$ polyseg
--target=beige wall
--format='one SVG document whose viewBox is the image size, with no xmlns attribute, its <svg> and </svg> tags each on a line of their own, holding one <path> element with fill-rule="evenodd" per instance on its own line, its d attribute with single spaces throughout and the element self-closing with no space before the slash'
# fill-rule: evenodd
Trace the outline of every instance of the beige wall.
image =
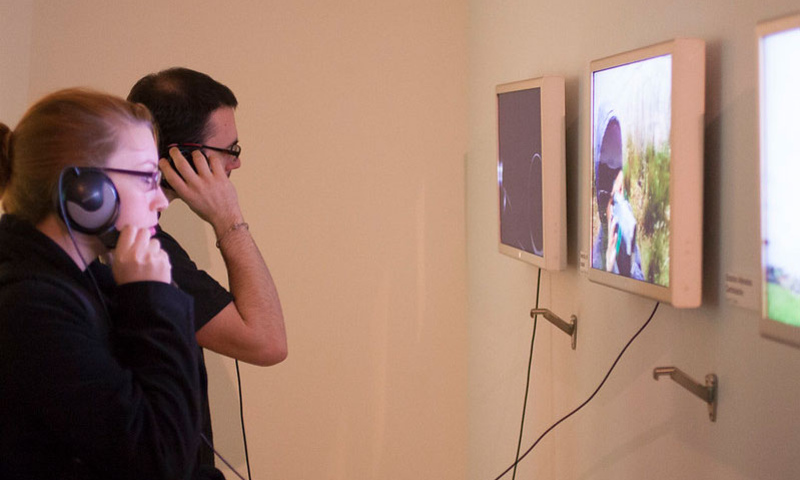
<svg viewBox="0 0 800 480">
<path fill-rule="evenodd" d="M 0 58 L 4 64 L 0 71 L 0 120 L 13 128 L 27 107 L 28 100 L 30 48 L 32 19 L 32 2 L 26 1 L 17 3 L 12 0 L 0 0 Z"/>
<path fill-rule="evenodd" d="M 464 478 L 466 474 L 467 418 L 467 350 L 464 185 L 464 155 L 467 145 L 467 14 L 465 4 L 455 0 L 355 1 L 119 1 L 94 0 L 58 1 L 3 1 L 3 21 L 26 22 L 32 34 L 28 52 L 23 45 L 15 54 L 29 61 L 30 92 L 25 91 L 28 77 L 18 76 L 14 97 L 28 102 L 55 88 L 84 84 L 123 95 L 141 75 L 177 64 L 203 70 L 233 88 L 241 103 L 236 117 L 243 149 L 243 168 L 234 177 L 247 221 L 273 272 L 283 301 L 290 344 L 290 357 L 281 365 L 265 369 L 242 365 L 242 389 L 253 478 L 309 479 L 428 478 Z M 217 447 L 241 469 L 243 464 L 235 374 L 231 362 L 213 356 L 209 360 Z M 224 268 L 206 228 L 178 206 L 164 222 L 183 237 L 200 264 L 224 281 Z M 16 17 L 20 5 L 32 11 L 30 18 Z M 11 62 L 2 57 L 4 77 Z"/>
<path fill-rule="evenodd" d="M 496 129 L 494 89 L 497 84 L 549 74 L 566 76 L 568 224 L 569 266 L 563 273 L 542 273 L 541 304 L 564 317 L 576 313 L 580 323 L 577 352 L 570 350 L 568 337 L 544 321 L 539 323 L 523 446 L 525 451 L 548 426 L 589 397 L 620 350 L 653 310 L 655 302 L 591 283 L 578 270 L 578 255 L 588 242 L 583 220 L 589 213 L 588 198 L 588 68 L 591 60 L 681 36 L 703 37 L 707 44 L 707 113 L 705 121 L 704 291 L 703 308 L 681 311 L 662 304 L 650 326 L 633 344 L 595 400 L 544 439 L 519 467 L 516 478 L 579 479 L 797 479 L 800 463 L 796 448 L 800 429 L 799 350 L 759 337 L 757 312 L 732 306 L 725 298 L 724 274 L 735 273 L 759 281 L 757 121 L 754 28 L 757 21 L 798 10 L 796 1 L 697 1 L 646 2 L 627 0 L 569 2 L 470 0 L 470 142 L 467 171 L 470 355 L 470 439 L 468 479 L 493 479 L 513 462 L 519 432 L 532 323 L 528 313 L 535 301 L 536 269 L 496 253 Z M 673 364 L 699 380 L 712 371 L 720 378 L 718 422 L 709 422 L 704 403 L 669 380 L 653 381 L 652 369 Z"/>
</svg>

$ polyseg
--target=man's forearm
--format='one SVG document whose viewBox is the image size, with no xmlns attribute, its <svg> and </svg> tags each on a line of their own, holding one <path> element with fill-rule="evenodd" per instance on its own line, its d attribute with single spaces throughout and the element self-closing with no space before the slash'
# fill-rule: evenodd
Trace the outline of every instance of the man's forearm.
<svg viewBox="0 0 800 480">
<path fill-rule="evenodd" d="M 234 303 L 245 324 L 258 335 L 258 342 L 266 352 L 262 354 L 270 358 L 266 363 L 278 363 L 286 357 L 287 346 L 285 326 L 278 292 L 269 270 L 254 240 L 246 228 L 239 228 L 229 232 L 220 238 L 219 245 L 228 273 L 229 287 L 234 299 Z"/>
</svg>

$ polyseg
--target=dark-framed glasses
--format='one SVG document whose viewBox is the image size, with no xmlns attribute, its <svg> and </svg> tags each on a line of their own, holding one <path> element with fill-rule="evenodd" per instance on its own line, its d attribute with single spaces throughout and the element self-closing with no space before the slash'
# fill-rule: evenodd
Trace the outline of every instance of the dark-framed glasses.
<svg viewBox="0 0 800 480">
<path fill-rule="evenodd" d="M 104 167 L 94 167 L 105 172 L 112 172 L 127 175 L 141 177 L 146 184 L 149 190 L 154 190 L 158 188 L 162 175 L 161 171 L 157 169 L 152 172 L 139 171 Z"/>
<path fill-rule="evenodd" d="M 202 144 L 190 143 L 178 143 L 169 145 L 168 148 L 177 147 L 183 152 L 186 150 L 202 149 L 206 149 L 227 154 L 232 156 L 235 158 L 239 158 L 241 151 L 241 146 L 237 143 L 228 148 L 214 147 Z"/>
</svg>

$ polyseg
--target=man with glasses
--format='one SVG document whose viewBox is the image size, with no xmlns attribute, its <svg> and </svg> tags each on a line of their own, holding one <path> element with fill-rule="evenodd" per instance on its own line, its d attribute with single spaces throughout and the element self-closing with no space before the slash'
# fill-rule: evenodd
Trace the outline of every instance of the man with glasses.
<svg viewBox="0 0 800 480">
<path fill-rule="evenodd" d="M 159 128 L 159 153 L 165 193 L 170 202 L 179 197 L 201 218 L 213 227 L 228 273 L 230 292 L 197 266 L 174 238 L 159 228 L 156 237 L 169 255 L 173 270 L 173 279 L 180 288 L 194 297 L 196 338 L 200 346 L 235 359 L 261 366 L 275 365 L 287 357 L 287 343 L 282 311 L 277 291 L 267 266 L 243 219 L 236 190 L 229 179 L 231 172 L 241 166 L 239 143 L 234 114 L 238 102 L 231 90 L 205 74 L 184 68 L 172 68 L 141 78 L 132 89 L 127 100 L 143 104 L 149 108 Z M 200 462 L 206 466 L 206 478 L 224 478 L 214 467 L 212 446 L 202 444 Z M 204 388 L 205 434 L 211 444 L 211 432 L 207 393 Z M 205 374 L 204 364 L 200 370 Z"/>
</svg>

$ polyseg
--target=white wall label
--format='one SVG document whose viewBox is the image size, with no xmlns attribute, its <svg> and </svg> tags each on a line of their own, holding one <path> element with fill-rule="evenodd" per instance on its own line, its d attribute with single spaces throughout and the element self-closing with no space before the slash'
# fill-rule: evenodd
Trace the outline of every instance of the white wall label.
<svg viewBox="0 0 800 480">
<path fill-rule="evenodd" d="M 737 274 L 727 273 L 725 276 L 725 296 L 729 303 L 735 306 L 752 310 L 758 311 L 760 302 L 757 292 L 758 283 L 751 278 Z"/>
</svg>

